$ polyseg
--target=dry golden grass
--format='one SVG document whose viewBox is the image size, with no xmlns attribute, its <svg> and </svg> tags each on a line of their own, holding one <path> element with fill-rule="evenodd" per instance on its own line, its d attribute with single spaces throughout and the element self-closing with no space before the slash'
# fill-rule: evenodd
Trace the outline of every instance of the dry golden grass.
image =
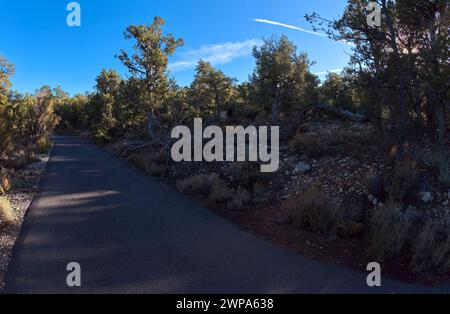
<svg viewBox="0 0 450 314">
<path fill-rule="evenodd" d="M 0 172 L 0 195 L 10 190 L 11 188 L 11 186 L 9 176 L 5 169 L 1 169 Z"/>
<path fill-rule="evenodd" d="M 166 161 L 164 155 L 160 153 L 146 153 L 144 152 L 142 153 L 135 154 L 130 157 L 131 161 L 151 175 L 158 176 L 164 176 L 167 174 L 167 170 Z"/>
<path fill-rule="evenodd" d="M 13 222 L 15 218 L 11 205 L 8 200 L 4 197 L 0 197 L 0 221 L 3 223 L 9 224 Z"/>
</svg>

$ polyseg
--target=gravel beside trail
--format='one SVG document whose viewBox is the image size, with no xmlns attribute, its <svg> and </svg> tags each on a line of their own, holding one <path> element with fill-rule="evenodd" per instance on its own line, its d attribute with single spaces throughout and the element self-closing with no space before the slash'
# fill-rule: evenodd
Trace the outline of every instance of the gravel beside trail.
<svg viewBox="0 0 450 314">
<path fill-rule="evenodd" d="M 49 159 L 49 155 L 40 155 L 38 157 L 39 161 L 19 170 L 13 175 L 12 180 L 13 189 L 8 193 L 7 198 L 11 203 L 16 219 L 13 224 L 6 226 L 0 226 L 0 292 L 2 292 L 4 288 L 6 275 L 9 263 L 11 259 L 13 248 L 21 229 L 25 215 L 32 202 L 35 195 L 39 189 L 39 184 L 45 172 L 47 163 Z"/>
</svg>

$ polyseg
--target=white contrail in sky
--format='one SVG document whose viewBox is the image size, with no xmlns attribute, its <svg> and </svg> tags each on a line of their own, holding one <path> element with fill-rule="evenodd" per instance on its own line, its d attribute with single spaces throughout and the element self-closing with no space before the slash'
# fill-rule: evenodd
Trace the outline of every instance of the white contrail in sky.
<svg viewBox="0 0 450 314">
<path fill-rule="evenodd" d="M 322 75 L 330 73 L 338 73 L 342 72 L 343 68 L 338 68 L 340 69 L 332 69 L 332 70 L 317 72 L 313 74 L 317 75 Z"/>
<path fill-rule="evenodd" d="M 314 35 L 325 37 L 327 37 L 327 35 L 326 34 L 313 31 L 305 29 L 295 26 L 282 23 L 265 19 L 259 19 L 258 18 L 254 19 L 255 22 L 269 24 L 283 27 L 291 29 L 300 31 Z"/>
<path fill-rule="evenodd" d="M 319 32 L 317 32 L 309 30 L 299 27 L 274 21 L 265 19 L 261 19 L 257 18 L 253 20 L 256 22 L 279 26 L 299 31 L 317 36 L 325 37 L 330 39 L 327 34 Z M 354 46 L 353 44 L 346 41 L 340 40 L 336 42 L 340 42 L 350 46 Z"/>
</svg>

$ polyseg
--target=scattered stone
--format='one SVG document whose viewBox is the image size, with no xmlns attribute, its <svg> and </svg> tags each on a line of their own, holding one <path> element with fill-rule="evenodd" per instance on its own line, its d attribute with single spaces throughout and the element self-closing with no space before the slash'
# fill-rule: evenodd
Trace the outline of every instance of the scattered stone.
<svg viewBox="0 0 450 314">
<path fill-rule="evenodd" d="M 305 162 L 301 161 L 296 165 L 294 170 L 293 173 L 296 174 L 305 174 L 311 171 L 312 170 L 312 166 L 309 164 Z"/>
<path fill-rule="evenodd" d="M 431 192 L 420 192 L 418 195 L 419 199 L 424 203 L 426 204 L 431 202 L 433 200 L 433 196 Z"/>
</svg>

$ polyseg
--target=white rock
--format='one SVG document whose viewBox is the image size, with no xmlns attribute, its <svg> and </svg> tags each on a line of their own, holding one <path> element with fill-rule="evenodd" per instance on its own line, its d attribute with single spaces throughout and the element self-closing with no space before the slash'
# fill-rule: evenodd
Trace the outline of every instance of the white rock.
<svg viewBox="0 0 450 314">
<path fill-rule="evenodd" d="M 310 172 L 312 170 L 312 166 L 309 164 L 305 162 L 301 161 L 296 165 L 293 173 L 296 174 L 300 174 L 300 173 L 304 174 Z"/>
<path fill-rule="evenodd" d="M 433 196 L 431 192 L 420 192 L 418 196 L 419 196 L 420 200 L 424 203 L 429 203 L 433 200 Z"/>
</svg>

